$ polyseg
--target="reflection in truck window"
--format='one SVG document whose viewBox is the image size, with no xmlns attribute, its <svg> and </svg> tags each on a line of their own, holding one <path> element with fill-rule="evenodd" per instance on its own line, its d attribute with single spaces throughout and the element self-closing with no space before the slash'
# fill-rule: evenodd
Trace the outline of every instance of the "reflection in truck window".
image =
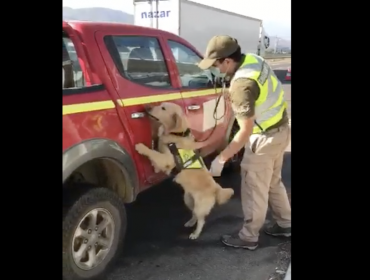
<svg viewBox="0 0 370 280">
<path fill-rule="evenodd" d="M 181 79 L 182 87 L 189 88 L 209 88 L 213 86 L 212 80 L 212 76 L 209 70 L 202 70 L 197 66 L 201 59 L 195 52 L 186 46 L 174 41 L 168 40 L 168 43 L 176 62 L 179 73 Z"/>
<path fill-rule="evenodd" d="M 62 57 L 63 62 L 62 71 L 62 82 L 63 88 L 80 87 L 85 86 L 85 81 L 82 70 L 79 63 L 75 48 L 72 41 L 67 37 L 63 33 L 62 44 Z"/>
<path fill-rule="evenodd" d="M 106 36 L 104 39 L 106 45 L 116 65 L 122 76 L 134 82 L 148 86 L 161 87 L 167 88 L 171 86 L 168 70 L 159 44 L 157 39 L 152 37 L 126 36 Z"/>
</svg>

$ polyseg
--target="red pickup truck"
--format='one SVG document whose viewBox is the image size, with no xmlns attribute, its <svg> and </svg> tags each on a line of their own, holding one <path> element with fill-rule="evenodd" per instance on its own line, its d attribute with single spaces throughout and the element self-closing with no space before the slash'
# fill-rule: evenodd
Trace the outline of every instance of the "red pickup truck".
<svg viewBox="0 0 370 280">
<path fill-rule="evenodd" d="M 189 43 L 176 35 L 160 30 L 116 23 L 72 22 L 63 22 L 63 65 L 62 69 L 63 99 L 63 275 L 66 280 L 101 278 L 107 267 L 115 259 L 123 245 L 126 228 L 125 203 L 133 203 L 139 193 L 166 178 L 164 174 L 156 174 L 148 159 L 138 154 L 134 148 L 135 144 L 142 142 L 149 147 L 155 147 L 155 134 L 156 128 L 145 114 L 145 105 L 156 104 L 166 101 L 179 104 L 186 114 L 193 134 L 198 141 L 206 140 L 206 145 L 201 151 L 202 156 L 207 156 L 223 148 L 227 143 L 235 125 L 235 121 L 228 100 L 221 97 L 217 107 L 216 102 L 222 91 L 214 85 L 214 79 L 210 72 L 200 70 L 196 65 L 201 59 L 199 52 Z"/>
</svg>

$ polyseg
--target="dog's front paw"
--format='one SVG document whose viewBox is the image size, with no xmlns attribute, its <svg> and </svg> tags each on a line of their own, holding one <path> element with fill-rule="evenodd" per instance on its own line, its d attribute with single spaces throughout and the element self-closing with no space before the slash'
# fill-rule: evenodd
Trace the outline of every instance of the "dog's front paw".
<svg viewBox="0 0 370 280">
<path fill-rule="evenodd" d="M 144 154 L 144 152 L 147 148 L 144 144 L 140 143 L 136 144 L 135 147 L 136 151 L 140 154 Z"/>
<path fill-rule="evenodd" d="M 194 232 L 189 235 L 189 239 L 194 240 L 198 238 L 199 236 L 199 234 L 198 234 Z"/>
</svg>

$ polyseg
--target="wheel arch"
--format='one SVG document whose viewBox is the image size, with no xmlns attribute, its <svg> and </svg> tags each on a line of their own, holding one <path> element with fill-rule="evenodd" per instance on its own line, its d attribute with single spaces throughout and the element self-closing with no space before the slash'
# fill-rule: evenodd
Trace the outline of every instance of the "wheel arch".
<svg viewBox="0 0 370 280">
<path fill-rule="evenodd" d="M 62 183 L 64 187 L 74 185 L 70 183 L 76 180 L 83 180 L 96 185 L 109 188 L 113 190 L 127 203 L 134 201 L 139 190 L 139 181 L 134 160 L 130 156 L 127 151 L 116 142 L 108 139 L 97 138 L 83 141 L 71 147 L 63 152 L 63 179 Z"/>
</svg>

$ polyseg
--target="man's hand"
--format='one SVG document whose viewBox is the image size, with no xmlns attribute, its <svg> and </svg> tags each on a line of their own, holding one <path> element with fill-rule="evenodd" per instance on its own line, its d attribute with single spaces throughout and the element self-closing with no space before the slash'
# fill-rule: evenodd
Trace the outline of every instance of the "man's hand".
<svg viewBox="0 0 370 280">
<path fill-rule="evenodd" d="M 225 161 L 222 161 L 218 155 L 213 161 L 211 164 L 210 170 L 209 170 L 213 177 L 217 177 L 221 176 L 222 171 L 225 163 Z"/>
<path fill-rule="evenodd" d="M 225 149 L 225 150 L 221 152 L 219 156 L 221 160 L 225 162 L 239 152 L 245 145 L 248 141 L 250 136 L 252 133 L 254 121 L 254 117 L 250 118 L 237 119 L 240 128 L 239 130 L 235 135 L 233 139 L 230 143 Z"/>
</svg>

